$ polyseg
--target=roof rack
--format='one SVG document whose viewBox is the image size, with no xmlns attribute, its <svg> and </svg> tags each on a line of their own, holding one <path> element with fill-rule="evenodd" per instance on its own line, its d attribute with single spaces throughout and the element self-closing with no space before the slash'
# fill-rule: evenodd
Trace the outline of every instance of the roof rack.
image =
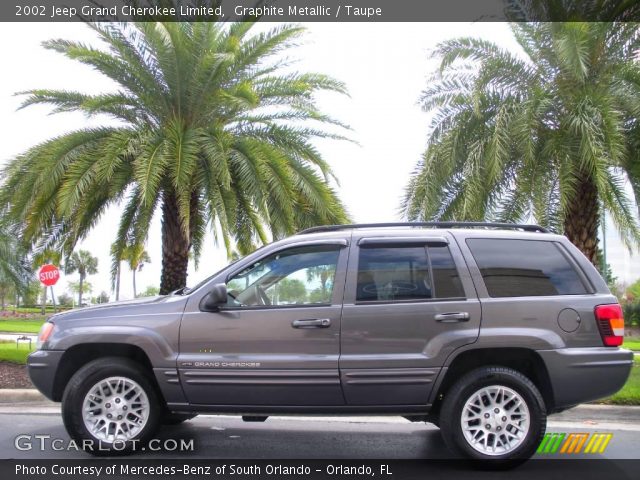
<svg viewBox="0 0 640 480">
<path fill-rule="evenodd" d="M 397 227 L 417 227 L 440 228 L 481 228 L 504 229 L 519 230 L 529 232 L 548 233 L 548 230 L 538 225 L 509 223 L 487 222 L 443 221 L 441 222 L 433 221 L 435 222 L 404 222 L 370 223 L 319 226 L 306 229 L 297 234 L 305 234 L 336 231 L 349 229 L 372 228 Z"/>
</svg>

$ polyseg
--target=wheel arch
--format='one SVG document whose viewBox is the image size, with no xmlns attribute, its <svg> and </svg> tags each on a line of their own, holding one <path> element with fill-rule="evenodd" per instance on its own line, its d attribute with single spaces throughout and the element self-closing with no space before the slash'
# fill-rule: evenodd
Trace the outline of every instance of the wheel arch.
<svg viewBox="0 0 640 480">
<path fill-rule="evenodd" d="M 457 354 L 443 370 L 436 386 L 433 391 L 430 401 L 432 405 L 430 415 L 438 415 L 442 402 L 446 396 L 446 393 L 457 380 L 470 371 L 480 367 L 497 366 L 510 368 L 520 372 L 531 380 L 541 393 L 547 412 L 552 413 L 555 409 L 554 394 L 549 374 L 546 365 L 538 353 L 534 350 L 523 348 L 500 347 L 496 348 L 468 349 Z"/>
<path fill-rule="evenodd" d="M 154 374 L 152 364 L 148 356 L 142 348 L 136 345 L 121 343 L 83 343 L 75 345 L 67 349 L 63 355 L 56 371 L 52 396 L 54 401 L 61 401 L 66 387 L 68 383 L 73 376 L 81 367 L 94 360 L 107 357 L 121 357 L 135 362 L 148 373 L 150 380 L 156 389 L 156 392 L 163 401 L 165 401 Z"/>
</svg>

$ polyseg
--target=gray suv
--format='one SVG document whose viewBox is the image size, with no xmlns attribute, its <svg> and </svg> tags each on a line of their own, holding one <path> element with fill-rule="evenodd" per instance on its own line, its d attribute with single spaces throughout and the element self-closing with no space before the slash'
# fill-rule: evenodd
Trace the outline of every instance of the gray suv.
<svg viewBox="0 0 640 480">
<path fill-rule="evenodd" d="M 545 432 L 546 415 L 613 394 L 624 385 L 632 365 L 632 353 L 620 348 L 624 332 L 621 308 L 594 266 L 565 238 L 531 225 L 472 223 L 413 223 L 328 226 L 314 228 L 264 247 L 220 271 L 198 285 L 165 296 L 75 310 L 52 316 L 39 333 L 39 349 L 30 355 L 27 366 L 33 383 L 47 397 L 62 404 L 63 421 L 70 436 L 94 454 L 124 452 L 150 439 L 159 424 L 183 422 L 199 413 L 239 414 L 247 421 L 262 421 L 272 414 L 363 414 L 398 415 L 439 425 L 445 443 L 456 453 L 470 458 L 505 463 L 526 459 L 535 452 Z"/>
</svg>

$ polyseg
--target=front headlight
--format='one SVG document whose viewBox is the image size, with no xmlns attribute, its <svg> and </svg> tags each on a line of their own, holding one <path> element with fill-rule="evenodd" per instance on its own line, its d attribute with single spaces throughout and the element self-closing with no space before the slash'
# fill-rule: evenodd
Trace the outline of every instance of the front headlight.
<svg viewBox="0 0 640 480">
<path fill-rule="evenodd" d="M 53 322 L 47 321 L 42 326 L 40 330 L 37 338 L 36 347 L 38 350 L 42 348 L 43 344 L 48 340 L 51 335 L 53 331 L 55 326 Z"/>
</svg>

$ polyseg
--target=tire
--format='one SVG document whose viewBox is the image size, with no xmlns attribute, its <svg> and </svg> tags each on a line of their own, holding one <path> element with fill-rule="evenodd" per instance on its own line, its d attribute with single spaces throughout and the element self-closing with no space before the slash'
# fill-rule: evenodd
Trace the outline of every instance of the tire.
<svg viewBox="0 0 640 480">
<path fill-rule="evenodd" d="M 441 430 L 444 441 L 452 452 L 473 460 L 479 460 L 485 466 L 500 468 L 511 468 L 529 459 L 536 451 L 543 438 L 546 428 L 546 408 L 540 392 L 528 378 L 519 372 L 508 368 L 493 366 L 475 369 L 461 378 L 446 392 L 439 417 Z M 469 429 L 463 432 L 463 424 Z"/>
<path fill-rule="evenodd" d="M 178 425 L 184 422 L 196 417 L 198 415 L 196 414 L 177 413 L 168 411 L 161 416 L 160 424 L 165 425 Z"/>
<path fill-rule="evenodd" d="M 69 381 L 64 392 L 62 402 L 62 415 L 65 428 L 73 440 L 84 450 L 97 456 L 108 455 L 124 455 L 140 449 L 147 444 L 158 427 L 162 410 L 156 388 L 148 379 L 149 375 L 136 362 L 118 357 L 107 357 L 92 361 L 78 370 Z M 91 412 L 84 413 L 87 408 L 94 408 Z M 90 415 L 97 415 L 95 422 Z"/>
</svg>

